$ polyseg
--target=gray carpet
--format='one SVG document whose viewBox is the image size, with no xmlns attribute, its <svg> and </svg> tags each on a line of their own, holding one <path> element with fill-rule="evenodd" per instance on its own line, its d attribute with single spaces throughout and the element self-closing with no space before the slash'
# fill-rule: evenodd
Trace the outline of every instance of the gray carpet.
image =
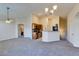
<svg viewBox="0 0 79 59">
<path fill-rule="evenodd" d="M 26 38 L 17 38 L 19 39 L 14 39 L 2 41 L 0 43 L 0 55 L 3 56 L 79 56 L 79 48 L 76 48 L 72 46 L 72 43 L 71 45 L 68 41 L 64 40 L 66 41 L 51 42 L 50 43 L 42 42 L 38 40 L 37 41 L 35 40 L 30 40 Z"/>
</svg>

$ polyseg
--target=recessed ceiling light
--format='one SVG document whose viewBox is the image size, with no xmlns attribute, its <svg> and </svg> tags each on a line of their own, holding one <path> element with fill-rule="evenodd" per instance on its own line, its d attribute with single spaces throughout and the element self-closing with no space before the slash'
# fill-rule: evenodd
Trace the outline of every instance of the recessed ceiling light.
<svg viewBox="0 0 79 59">
<path fill-rule="evenodd" d="M 53 8 L 55 11 L 57 9 L 57 5 L 54 5 Z"/>
<path fill-rule="evenodd" d="M 53 15 L 54 11 L 55 10 L 50 10 L 50 14 L 51 12 Z"/>
<path fill-rule="evenodd" d="M 45 8 L 45 12 L 48 12 L 49 9 L 47 8 Z"/>
</svg>

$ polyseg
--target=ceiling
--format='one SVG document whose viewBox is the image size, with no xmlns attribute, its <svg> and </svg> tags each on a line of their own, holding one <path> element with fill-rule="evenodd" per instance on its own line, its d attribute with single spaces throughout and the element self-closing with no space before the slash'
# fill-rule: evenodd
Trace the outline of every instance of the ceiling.
<svg viewBox="0 0 79 59">
<path fill-rule="evenodd" d="M 58 4 L 58 7 L 56 11 L 55 10 L 54 15 L 61 16 L 62 17 L 66 17 L 70 11 L 71 11 L 75 4 L 69 3 L 70 4 L 66 3 L 61 4 L 63 3 L 55 4 L 57 3 L 53 4 L 55 3 L 11 3 L 13 4 L 9 3 L 10 4 L 6 3 L 8 4 L 2 3 L 0 3 L 0 20 L 2 20 L 6 19 L 7 15 L 6 17 L 7 13 L 6 15 L 7 12 L 6 7 L 10 7 L 10 18 L 15 19 L 26 19 L 26 18 L 29 13 L 33 14 L 32 13 L 36 15 L 38 15 L 40 13 L 44 14 L 44 8 L 48 7 L 49 8 L 51 9 L 52 6 L 56 4 L 57 6 Z"/>
</svg>

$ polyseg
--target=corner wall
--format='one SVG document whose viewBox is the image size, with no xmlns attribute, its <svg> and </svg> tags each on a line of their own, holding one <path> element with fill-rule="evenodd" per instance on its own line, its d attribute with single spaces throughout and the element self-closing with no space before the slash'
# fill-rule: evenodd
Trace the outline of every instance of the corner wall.
<svg viewBox="0 0 79 59">
<path fill-rule="evenodd" d="M 60 18 L 59 23 L 60 29 L 60 33 L 61 39 L 67 39 L 67 19 L 65 19 L 61 17 Z"/>
<path fill-rule="evenodd" d="M 77 13 L 79 12 L 79 4 L 76 4 L 70 13 L 69 14 L 67 18 L 67 21 L 69 21 L 67 22 L 68 24 L 67 24 L 67 39 L 68 39 L 68 41 L 73 44 L 73 46 L 75 46 L 75 47 L 79 47 L 79 34 L 78 33 L 79 33 L 79 31 L 76 31 L 77 30 L 79 29 L 77 27 L 74 27 L 74 25 L 77 26 L 79 25 L 79 23 L 76 23 L 76 22 L 79 22 L 79 19 L 77 19 L 75 17 Z M 76 31 L 76 32 L 75 31 Z"/>
</svg>

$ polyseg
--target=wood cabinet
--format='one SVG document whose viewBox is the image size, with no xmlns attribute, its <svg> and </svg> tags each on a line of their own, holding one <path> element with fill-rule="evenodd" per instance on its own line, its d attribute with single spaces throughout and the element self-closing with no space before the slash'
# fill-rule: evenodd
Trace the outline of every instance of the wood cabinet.
<svg viewBox="0 0 79 59">
<path fill-rule="evenodd" d="M 42 33 L 43 27 L 41 24 L 38 24 L 32 23 L 32 39 L 40 39 L 38 38 L 42 37 Z"/>
</svg>

